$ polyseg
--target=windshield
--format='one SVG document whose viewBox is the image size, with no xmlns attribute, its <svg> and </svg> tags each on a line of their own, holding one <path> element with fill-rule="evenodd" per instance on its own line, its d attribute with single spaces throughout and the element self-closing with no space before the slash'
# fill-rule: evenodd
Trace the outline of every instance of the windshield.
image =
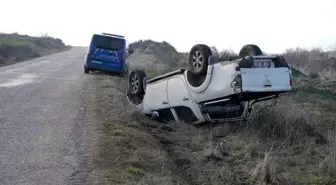
<svg viewBox="0 0 336 185">
<path fill-rule="evenodd" d="M 117 50 L 119 50 L 123 48 L 124 46 L 125 40 L 123 39 L 116 38 L 104 36 L 96 35 L 93 38 L 93 42 L 96 47 L 104 49 Z"/>
</svg>

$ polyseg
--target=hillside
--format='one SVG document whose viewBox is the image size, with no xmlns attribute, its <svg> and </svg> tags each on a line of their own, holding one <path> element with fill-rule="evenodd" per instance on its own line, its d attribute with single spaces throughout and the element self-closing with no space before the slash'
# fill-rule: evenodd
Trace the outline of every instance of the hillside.
<svg viewBox="0 0 336 185">
<path fill-rule="evenodd" d="M 15 33 L 11 34 L 7 34 L 1 33 L 0 36 L 0 66 L 8 65 L 11 64 L 30 59 L 39 57 L 45 55 L 62 51 L 69 49 L 69 46 L 66 46 L 61 39 L 49 37 L 48 36 L 40 37 L 34 37 L 26 35 L 20 35 Z"/>
<path fill-rule="evenodd" d="M 130 69 L 136 68 L 140 68 L 146 71 L 149 76 L 153 76 L 165 73 L 178 68 L 187 66 L 188 54 L 186 53 L 181 53 L 176 50 L 173 46 L 166 42 L 158 42 L 150 40 L 143 40 L 145 41 L 139 40 L 141 41 L 134 42 L 130 44 L 130 49 L 134 49 L 134 53 L 130 57 Z"/>
<path fill-rule="evenodd" d="M 218 185 L 222 184 L 249 185 L 259 184 L 270 185 L 331 185 L 336 184 L 335 178 L 336 174 L 336 142 L 335 138 L 336 108 L 336 84 L 330 81 L 311 77 L 293 68 L 294 86 L 293 92 L 282 95 L 275 107 L 271 107 L 259 112 L 268 102 L 259 105 L 252 120 L 248 124 L 234 123 L 211 124 L 196 127 L 185 124 L 169 123 L 159 123 L 143 117 L 136 113 L 128 106 L 121 108 L 127 101 L 124 95 L 126 81 L 99 80 L 99 86 L 105 90 L 97 90 L 96 101 L 102 112 L 100 116 L 103 122 L 101 143 L 105 143 L 98 150 L 101 156 L 99 162 L 105 166 L 101 168 L 103 179 L 114 184 L 155 184 Z M 180 54 L 165 42 L 143 41 L 132 46 L 137 52 L 132 58 L 132 63 L 144 68 L 152 74 L 157 74 L 169 69 L 175 68 L 174 64 L 185 65 L 187 54 Z M 161 55 L 167 52 L 175 53 L 169 61 L 169 55 Z M 115 89 L 121 89 L 119 93 L 115 93 Z M 151 66 L 154 62 L 158 69 Z M 166 69 L 159 69 L 163 65 Z M 152 48 L 153 44 L 157 48 Z M 117 99 L 121 101 L 119 105 Z"/>
</svg>

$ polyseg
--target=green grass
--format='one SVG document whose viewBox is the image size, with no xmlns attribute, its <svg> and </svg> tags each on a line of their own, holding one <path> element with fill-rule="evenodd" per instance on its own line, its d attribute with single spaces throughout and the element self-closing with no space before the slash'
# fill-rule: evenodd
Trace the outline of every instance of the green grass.
<svg viewBox="0 0 336 185">
<path fill-rule="evenodd" d="M 2 44 L 3 45 L 6 45 L 15 46 L 13 47 L 18 46 L 30 46 L 33 44 L 28 42 L 27 41 L 15 39 L 6 38 L 4 37 L 0 37 L 0 48 Z"/>
<path fill-rule="evenodd" d="M 308 87 L 300 89 L 297 90 L 305 93 L 311 96 L 315 96 L 313 97 L 321 99 L 326 100 L 336 100 L 336 94 L 333 93 L 327 90 L 323 90 L 315 88 L 316 87 L 308 86 Z"/>
<path fill-rule="evenodd" d="M 336 179 L 334 177 L 326 176 L 321 176 L 321 177 L 313 175 L 312 176 L 302 175 L 298 175 L 296 174 L 295 178 L 297 179 L 295 180 L 301 184 L 312 185 L 335 185 L 336 183 Z"/>
<path fill-rule="evenodd" d="M 134 176 L 141 177 L 143 177 L 145 175 L 145 171 L 142 170 L 142 169 L 135 167 L 131 166 L 127 166 L 129 167 L 126 167 L 125 172 L 126 172 Z"/>
<path fill-rule="evenodd" d="M 50 54 L 55 53 L 69 49 L 69 47 L 64 44 L 62 40 L 50 37 L 33 37 L 25 35 L 20 35 L 13 33 L 15 34 L 0 34 L 0 66 L 8 65 L 42 56 Z"/>
<path fill-rule="evenodd" d="M 320 100 L 328 101 L 329 100 L 336 100 L 336 94 L 333 92 L 329 90 L 324 89 L 320 89 L 313 86 L 303 86 L 299 87 L 294 87 L 291 93 L 292 94 L 300 95 L 299 98 L 303 100 L 306 99 L 314 99 L 319 101 Z"/>
<path fill-rule="evenodd" d="M 306 75 L 302 73 L 298 70 L 294 68 L 291 68 L 293 77 L 297 77 L 304 76 L 306 77 Z"/>
</svg>

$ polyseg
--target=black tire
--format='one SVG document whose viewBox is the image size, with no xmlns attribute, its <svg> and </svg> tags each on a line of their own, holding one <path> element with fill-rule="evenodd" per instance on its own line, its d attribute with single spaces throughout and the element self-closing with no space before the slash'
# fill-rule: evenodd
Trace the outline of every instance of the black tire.
<svg viewBox="0 0 336 185">
<path fill-rule="evenodd" d="M 262 55 L 262 51 L 261 50 L 257 45 L 249 44 L 244 46 L 243 46 L 240 51 L 239 53 L 239 57 L 244 58 L 242 57 L 251 56 L 255 56 Z"/>
<path fill-rule="evenodd" d="M 140 97 L 145 94 L 144 87 L 144 78 L 146 78 L 146 73 L 144 71 L 140 70 L 133 70 L 130 74 L 128 81 L 129 81 L 129 89 L 131 94 L 136 96 L 140 96 Z"/>
<path fill-rule="evenodd" d="M 86 67 L 84 67 L 84 71 L 87 75 L 90 71 L 90 69 Z"/>
<path fill-rule="evenodd" d="M 206 45 L 202 44 L 196 44 L 198 45 L 194 45 L 191 50 L 189 56 L 189 68 L 190 70 L 193 74 L 201 76 L 206 75 L 208 66 L 208 60 L 212 53 L 211 49 Z"/>
</svg>

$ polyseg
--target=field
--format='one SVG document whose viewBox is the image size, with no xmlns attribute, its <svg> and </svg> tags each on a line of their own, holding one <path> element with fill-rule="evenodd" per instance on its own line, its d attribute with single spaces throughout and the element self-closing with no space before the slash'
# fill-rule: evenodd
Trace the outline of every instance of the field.
<svg viewBox="0 0 336 185">
<path fill-rule="evenodd" d="M 171 123 L 167 124 L 155 122 L 136 113 L 129 105 L 125 98 L 126 80 L 115 77 L 97 73 L 95 78 L 97 82 L 92 89 L 93 95 L 90 99 L 95 106 L 90 112 L 98 117 L 96 128 L 99 135 L 96 158 L 91 162 L 99 169 L 93 173 L 98 174 L 103 184 L 179 184 L 183 185 L 226 184 L 282 184 L 328 185 L 336 184 L 336 140 L 335 136 L 336 104 L 336 83 L 331 80 L 324 80 L 307 75 L 294 69 L 294 88 L 293 92 L 281 96 L 276 106 L 260 112 L 256 111 L 254 118 L 248 123 L 226 123 L 205 125 L 197 127 L 185 124 Z M 152 76 L 177 67 L 165 62 L 158 62 L 160 57 L 156 55 L 156 51 L 149 51 L 141 47 L 131 59 L 135 66 L 145 68 Z M 180 54 L 176 60 L 185 61 L 185 55 Z M 142 59 L 148 63 L 136 63 Z M 168 47 L 164 43 L 163 48 Z"/>
</svg>

